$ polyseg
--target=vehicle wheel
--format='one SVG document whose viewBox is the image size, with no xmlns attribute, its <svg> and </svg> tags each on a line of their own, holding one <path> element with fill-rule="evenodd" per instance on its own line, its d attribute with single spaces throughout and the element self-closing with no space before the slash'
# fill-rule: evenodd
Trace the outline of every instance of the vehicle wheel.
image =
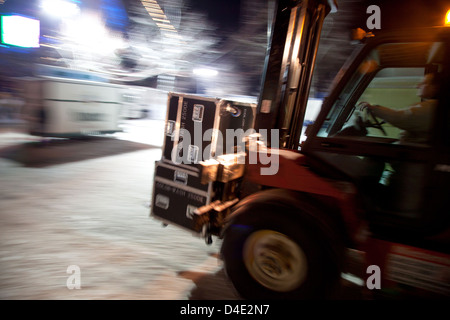
<svg viewBox="0 0 450 320">
<path fill-rule="evenodd" d="M 222 253 L 226 273 L 241 296 L 247 299 L 314 299 L 331 298 L 339 282 L 341 271 L 341 261 L 343 247 L 332 241 L 330 236 L 311 215 L 300 212 L 291 207 L 281 204 L 260 204 L 244 206 L 225 232 L 222 247 Z"/>
</svg>

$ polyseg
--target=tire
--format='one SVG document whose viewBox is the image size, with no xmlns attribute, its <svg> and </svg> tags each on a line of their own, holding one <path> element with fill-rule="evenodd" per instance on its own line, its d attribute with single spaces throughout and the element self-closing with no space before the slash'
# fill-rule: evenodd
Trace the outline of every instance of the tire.
<svg viewBox="0 0 450 320">
<path fill-rule="evenodd" d="M 330 234 L 331 226 L 325 226 L 311 208 L 307 211 L 279 201 L 270 200 L 257 203 L 248 203 L 238 209 L 234 218 L 225 231 L 222 246 L 222 257 L 224 261 L 226 273 L 236 289 L 244 299 L 323 299 L 332 298 L 339 283 L 342 267 L 342 261 L 344 246 L 338 241 L 334 241 Z"/>
</svg>

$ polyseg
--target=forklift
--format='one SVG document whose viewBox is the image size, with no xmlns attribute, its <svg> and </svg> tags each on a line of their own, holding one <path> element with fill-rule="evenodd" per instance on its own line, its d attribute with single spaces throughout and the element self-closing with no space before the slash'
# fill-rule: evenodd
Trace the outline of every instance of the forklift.
<svg viewBox="0 0 450 320">
<path fill-rule="evenodd" d="M 338 299 L 342 275 L 348 272 L 349 252 L 358 252 L 362 258 L 362 273 L 368 277 L 362 288 L 369 297 L 387 299 L 424 298 L 450 298 L 450 214 L 450 26 L 389 30 L 375 34 L 360 32 L 360 44 L 338 73 L 314 123 L 305 128 L 304 120 L 322 26 L 327 14 L 338 8 L 333 1 L 309 0 L 280 0 L 275 10 L 271 41 L 268 50 L 259 100 L 255 107 L 246 105 L 247 110 L 254 110 L 251 126 L 254 130 L 245 137 L 245 149 L 209 157 L 191 165 L 173 164 L 168 156 L 156 164 L 151 216 L 168 224 L 179 225 L 204 238 L 210 244 L 214 236 L 222 240 L 221 255 L 226 273 L 239 294 L 246 299 Z M 403 138 L 405 131 L 415 129 L 399 127 L 362 105 L 381 105 L 398 112 L 413 113 L 423 101 L 417 96 L 417 87 L 429 73 L 435 74 L 436 91 L 425 137 L 416 140 Z M 170 129 L 177 125 L 183 108 L 187 110 L 191 103 L 195 114 L 202 97 L 195 103 L 185 102 L 194 97 L 175 95 L 168 102 L 179 107 L 178 116 L 168 121 L 166 147 L 179 151 L 183 136 Z M 186 200 L 191 192 L 205 197 L 203 202 L 187 204 L 188 210 L 172 204 L 170 191 Z M 228 111 L 236 117 L 236 102 L 218 100 L 211 105 L 221 117 Z M 189 180 L 205 187 L 201 193 L 188 184 Z M 267 130 L 278 134 L 265 136 L 263 141 L 259 133 Z"/>
</svg>

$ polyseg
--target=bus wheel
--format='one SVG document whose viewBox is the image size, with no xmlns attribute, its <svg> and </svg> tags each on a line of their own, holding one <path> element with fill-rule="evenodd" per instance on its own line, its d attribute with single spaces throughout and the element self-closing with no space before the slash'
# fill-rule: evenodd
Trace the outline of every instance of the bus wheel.
<svg viewBox="0 0 450 320">
<path fill-rule="evenodd" d="M 283 205 L 278 206 L 260 204 L 242 208 L 240 213 L 227 228 L 224 235 L 221 253 L 224 261 L 225 271 L 236 289 L 244 299 L 311 299 L 331 298 L 339 283 L 341 271 L 341 262 L 343 249 L 331 240 L 329 235 L 317 225 L 311 217 L 287 208 Z"/>
</svg>

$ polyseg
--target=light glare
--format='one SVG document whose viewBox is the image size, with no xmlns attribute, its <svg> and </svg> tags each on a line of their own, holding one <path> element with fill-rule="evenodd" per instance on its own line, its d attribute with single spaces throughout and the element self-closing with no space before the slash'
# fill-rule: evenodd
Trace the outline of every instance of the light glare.
<svg viewBox="0 0 450 320">
<path fill-rule="evenodd" d="M 74 3 L 69 1 L 59 0 L 44 0 L 41 5 L 43 10 L 47 13 L 54 16 L 64 17 L 68 17 L 73 16 L 79 13 L 79 7 Z"/>
<path fill-rule="evenodd" d="M 16 46 L 25 47 L 39 47 L 40 27 L 40 21 L 38 20 L 14 15 L 12 16 L 2 16 L 2 33 L 1 38 L 3 43 Z"/>
<path fill-rule="evenodd" d="M 218 75 L 218 71 L 216 70 L 205 68 L 197 68 L 199 69 L 194 69 L 193 72 L 196 75 L 206 77 L 213 77 Z"/>
</svg>

